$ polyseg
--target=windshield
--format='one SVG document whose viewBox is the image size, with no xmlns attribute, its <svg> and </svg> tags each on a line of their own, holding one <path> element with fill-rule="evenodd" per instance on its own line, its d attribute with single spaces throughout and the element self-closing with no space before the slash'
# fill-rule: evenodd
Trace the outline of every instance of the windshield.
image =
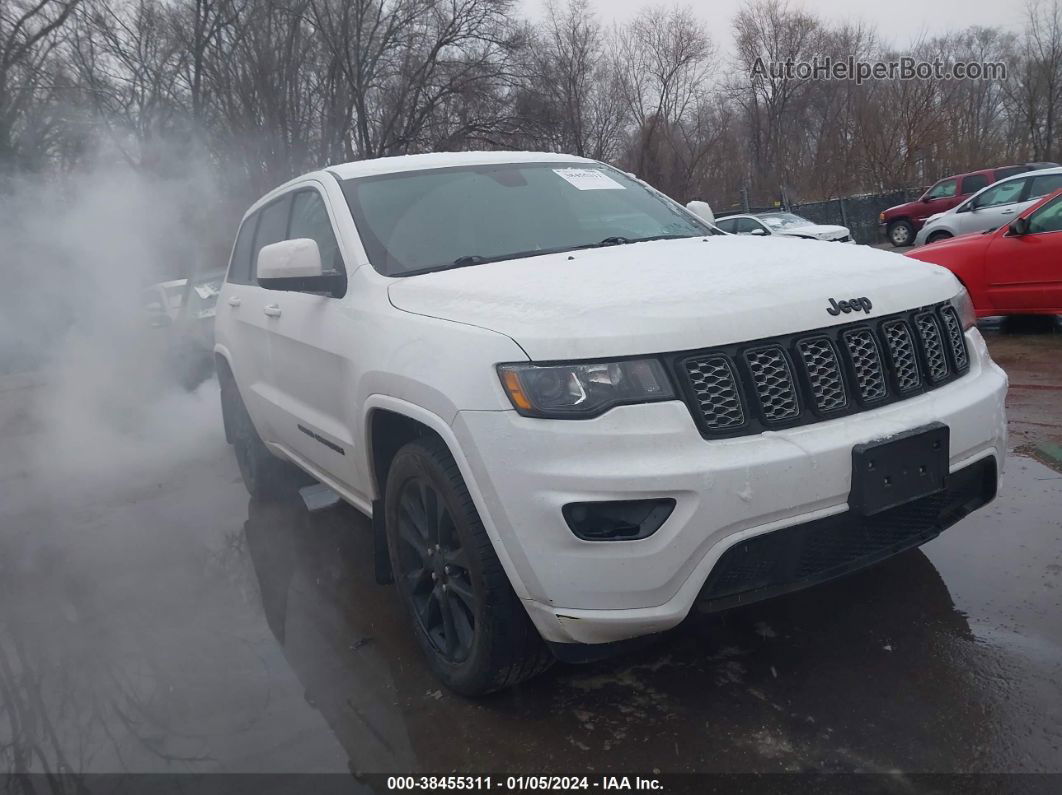
<svg viewBox="0 0 1062 795">
<path fill-rule="evenodd" d="M 396 276 L 601 245 L 612 245 L 660 238 L 701 236 L 718 233 L 669 199 L 612 168 L 599 164 L 550 162 L 436 169 L 354 179 L 344 182 L 344 191 L 373 267 L 383 275 Z"/>
<path fill-rule="evenodd" d="M 772 228 L 780 229 L 811 225 L 811 222 L 806 219 L 791 213 L 772 213 L 758 216 L 762 222 Z"/>
</svg>

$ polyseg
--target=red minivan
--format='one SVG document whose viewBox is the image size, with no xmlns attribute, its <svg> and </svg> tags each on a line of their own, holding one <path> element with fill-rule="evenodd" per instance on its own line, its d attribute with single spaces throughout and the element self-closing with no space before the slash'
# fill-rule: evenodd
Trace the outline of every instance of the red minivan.
<svg viewBox="0 0 1062 795">
<path fill-rule="evenodd" d="M 879 215 L 879 222 L 890 242 L 897 247 L 912 245 L 917 232 L 929 216 L 949 210 L 974 193 L 1003 178 L 1028 171 L 1056 166 L 1056 164 L 1044 162 L 984 169 L 943 178 L 930 187 L 918 200 L 888 208 Z"/>
</svg>

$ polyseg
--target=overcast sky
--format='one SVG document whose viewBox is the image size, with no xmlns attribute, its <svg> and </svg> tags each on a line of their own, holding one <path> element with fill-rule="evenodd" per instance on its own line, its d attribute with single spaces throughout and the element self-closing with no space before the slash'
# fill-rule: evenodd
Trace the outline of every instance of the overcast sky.
<svg viewBox="0 0 1062 795">
<path fill-rule="evenodd" d="M 1022 28 L 1025 0 L 802 0 L 791 0 L 791 5 L 812 12 L 828 21 L 861 20 L 873 24 L 883 37 L 901 49 L 924 35 L 932 35 L 973 25 L 996 27 L 1017 31 Z M 716 45 L 722 52 L 730 53 L 731 22 L 743 0 L 679 0 L 680 4 L 688 5 L 706 22 Z M 607 24 L 628 19 L 644 6 L 673 5 L 671 2 L 652 2 L 648 0 L 590 0 L 600 19 Z M 542 14 L 543 0 L 518 0 L 527 16 L 536 17 Z"/>
</svg>

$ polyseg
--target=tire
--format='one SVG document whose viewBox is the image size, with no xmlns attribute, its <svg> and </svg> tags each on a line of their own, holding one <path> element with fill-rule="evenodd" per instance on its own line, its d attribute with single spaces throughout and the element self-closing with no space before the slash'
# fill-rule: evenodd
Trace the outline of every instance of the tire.
<svg viewBox="0 0 1062 795">
<path fill-rule="evenodd" d="M 942 240 L 951 238 L 954 236 L 950 233 L 945 231 L 939 231 L 941 232 L 936 232 L 929 235 L 926 241 L 927 244 L 933 243 Z"/>
<path fill-rule="evenodd" d="M 887 228 L 887 236 L 890 242 L 896 247 L 902 247 L 912 245 L 915 235 L 912 224 L 906 220 L 899 220 L 889 224 Z"/>
<path fill-rule="evenodd" d="M 291 466 L 271 453 L 259 436 L 232 377 L 227 374 L 221 378 L 221 397 L 224 415 L 231 420 L 231 439 L 241 476 L 247 491 L 253 499 L 260 501 L 274 500 L 289 496 L 296 484 L 292 477 Z"/>
<path fill-rule="evenodd" d="M 384 504 L 387 544 L 397 589 L 410 618 L 417 639 L 434 673 L 450 689 L 471 697 L 507 688 L 545 671 L 554 661 L 512 588 L 484 528 L 456 464 L 444 442 L 430 437 L 407 444 L 396 453 L 387 475 Z"/>
</svg>

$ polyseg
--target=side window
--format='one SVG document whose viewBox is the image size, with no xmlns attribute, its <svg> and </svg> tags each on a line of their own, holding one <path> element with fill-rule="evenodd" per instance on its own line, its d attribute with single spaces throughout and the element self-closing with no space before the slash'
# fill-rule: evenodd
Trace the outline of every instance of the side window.
<svg viewBox="0 0 1062 795">
<path fill-rule="evenodd" d="M 253 239 L 258 218 L 257 213 L 246 218 L 240 227 L 234 247 L 227 274 L 226 280 L 231 283 L 238 284 L 251 284 L 251 263 L 250 254 L 253 243 Z"/>
<path fill-rule="evenodd" d="M 1028 180 L 1030 187 L 1026 199 L 1030 200 L 1043 197 L 1062 188 L 1062 173 L 1057 173 L 1032 177 Z"/>
<path fill-rule="evenodd" d="M 996 180 L 998 181 L 1010 176 L 1032 170 L 1029 166 L 1012 166 L 998 169 L 995 172 Z"/>
<path fill-rule="evenodd" d="M 989 184 L 989 180 L 985 175 L 979 174 L 975 174 L 963 178 L 962 185 L 962 189 L 961 193 L 965 195 L 974 193 L 984 188 Z"/>
<path fill-rule="evenodd" d="M 716 226 L 726 232 L 730 233 L 734 233 L 736 223 L 734 219 L 723 219 L 716 222 Z"/>
<path fill-rule="evenodd" d="M 1034 213 L 1029 218 L 1028 234 L 1032 234 L 1062 231 L 1062 195 L 1049 202 Z"/>
<path fill-rule="evenodd" d="M 285 240 L 287 231 L 290 205 L 290 194 L 274 201 L 259 211 L 259 216 L 250 263 L 250 278 L 252 282 L 256 279 L 257 264 L 258 254 L 264 246 Z"/>
<path fill-rule="evenodd" d="M 314 240 L 318 244 L 323 270 L 328 271 L 344 272 L 345 268 L 337 241 L 323 199 L 316 190 L 303 190 L 294 195 L 288 239 L 307 238 Z"/>
<path fill-rule="evenodd" d="M 993 186 L 978 196 L 975 202 L 975 208 L 983 208 L 1010 204 L 1018 201 L 1025 186 L 1026 179 L 1012 179 L 1012 180 Z"/>
<path fill-rule="evenodd" d="M 955 177 L 941 181 L 935 184 L 926 194 L 926 199 L 932 199 L 947 198 L 955 196 L 957 191 L 958 181 Z"/>
<path fill-rule="evenodd" d="M 759 223 L 752 219 L 748 218 L 743 218 L 738 220 L 737 225 L 737 229 L 738 233 L 747 234 L 752 232 L 753 230 L 761 228 Z"/>
</svg>

